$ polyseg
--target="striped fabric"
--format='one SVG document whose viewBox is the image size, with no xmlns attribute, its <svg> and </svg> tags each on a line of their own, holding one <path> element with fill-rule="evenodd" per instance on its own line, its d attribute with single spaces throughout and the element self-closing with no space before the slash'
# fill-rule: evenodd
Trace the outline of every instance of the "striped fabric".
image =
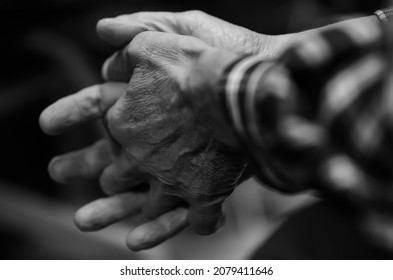
<svg viewBox="0 0 393 280">
<path fill-rule="evenodd" d="M 393 62 L 387 50 L 393 47 L 386 39 L 386 32 L 381 24 L 359 24 L 355 26 L 326 30 L 312 36 L 287 50 L 276 63 L 267 62 L 257 56 L 244 57 L 231 64 L 224 73 L 220 98 L 225 109 L 227 122 L 231 125 L 248 152 L 257 177 L 268 186 L 286 192 L 297 192 L 307 189 L 317 189 L 323 194 L 339 197 L 359 209 L 359 224 L 376 243 L 387 248 L 391 245 L 393 250 L 393 215 L 393 79 Z"/>
<path fill-rule="evenodd" d="M 375 11 L 374 15 L 375 14 L 378 17 L 380 21 L 385 22 L 387 22 L 392 21 L 393 13 L 393 8 L 390 8 L 392 7 L 384 9 Z"/>
</svg>

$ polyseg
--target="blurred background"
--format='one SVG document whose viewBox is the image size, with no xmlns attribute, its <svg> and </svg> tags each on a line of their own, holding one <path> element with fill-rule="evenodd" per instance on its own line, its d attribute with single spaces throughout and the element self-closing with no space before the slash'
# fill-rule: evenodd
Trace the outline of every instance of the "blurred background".
<svg viewBox="0 0 393 280">
<path fill-rule="evenodd" d="M 77 230 L 73 223 L 73 214 L 80 206 L 102 195 L 96 182 L 62 185 L 54 183 L 47 174 L 47 165 L 51 157 L 93 143 L 100 133 L 94 125 L 84 126 L 62 136 L 50 137 L 41 132 L 38 125 L 38 116 L 45 107 L 61 97 L 72 93 L 84 87 L 101 82 L 100 65 L 114 50 L 95 35 L 95 24 L 100 18 L 141 11 L 165 10 L 178 11 L 198 9 L 231 22 L 262 33 L 273 34 L 292 32 L 333 22 L 344 18 L 373 13 L 377 9 L 383 7 L 382 1 L 338 0 L 206 0 L 192 1 L 170 0 L 42 0 L 38 1 L 18 0 L 1 0 L 0 5 L 1 40 L 0 111 L 1 142 L 0 183 L 0 237 L 3 242 L 0 252 L 0 259 L 230 259 L 249 258 L 295 210 L 311 204 L 317 199 L 309 195 L 283 196 L 260 187 L 255 181 L 250 180 L 241 185 L 226 203 L 227 225 L 217 234 L 206 237 L 197 236 L 188 230 L 154 249 L 138 253 L 132 253 L 125 247 L 125 237 L 128 231 L 127 221 L 112 226 L 96 233 L 83 233 Z"/>
</svg>

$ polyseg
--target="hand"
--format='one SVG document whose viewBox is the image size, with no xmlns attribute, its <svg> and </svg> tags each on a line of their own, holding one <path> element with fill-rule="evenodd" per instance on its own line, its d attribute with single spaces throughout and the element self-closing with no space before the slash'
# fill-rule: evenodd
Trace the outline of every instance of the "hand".
<svg viewBox="0 0 393 280">
<path fill-rule="evenodd" d="M 100 20 L 97 25 L 97 31 L 100 37 L 107 42 L 117 47 L 121 47 L 128 43 L 138 34 L 145 31 L 157 31 L 175 34 L 191 36 L 197 38 L 214 47 L 242 54 L 247 53 L 264 55 L 268 59 L 272 59 L 277 57 L 286 46 L 290 36 L 271 36 L 257 33 L 248 29 L 235 25 L 200 11 L 187 11 L 178 13 L 164 12 L 142 12 L 126 15 L 122 15 L 115 18 L 108 18 Z"/>
<path fill-rule="evenodd" d="M 108 83 L 88 88 L 76 94 L 62 99 L 45 110 L 41 116 L 41 126 L 48 134 L 59 133 L 81 122 L 104 117 L 113 143 L 103 140 L 89 148 L 56 158 L 50 163 L 50 173 L 55 180 L 62 181 L 84 178 L 100 177 L 101 186 L 105 192 L 112 196 L 92 203 L 79 210 L 75 218 L 77 225 L 84 230 L 96 230 L 131 215 L 142 213 L 142 224 L 132 231 L 127 239 L 128 246 L 134 250 L 146 249 L 156 245 L 183 229 L 189 223 L 198 234 L 209 234 L 216 229 L 221 218 L 221 204 L 232 191 L 245 167 L 246 161 L 236 152 L 215 140 L 213 131 L 199 124 L 196 117 L 183 101 L 180 93 L 195 60 L 205 51 L 212 48 L 199 40 L 190 37 L 166 34 L 157 32 L 144 32 L 135 37 L 129 45 L 108 60 L 104 69 L 106 76 L 121 83 Z M 133 192 L 132 188 L 142 182 L 147 182 L 150 187 L 147 194 Z M 188 206 L 189 212 L 178 206 Z"/>
<path fill-rule="evenodd" d="M 179 13 L 165 12 L 142 12 L 103 19 L 97 23 L 97 33 L 103 40 L 117 47 L 121 47 L 128 43 L 138 34 L 145 31 L 158 31 L 168 33 L 185 35 L 195 37 L 216 48 L 216 54 L 211 54 L 209 58 L 202 61 L 195 67 L 187 82 L 187 90 L 183 91 L 184 97 L 204 124 L 215 128 L 216 136 L 222 141 L 232 146 L 238 146 L 237 139 L 232 130 L 222 119 L 222 112 L 219 112 L 219 105 L 214 97 L 218 89 L 218 80 L 221 76 L 224 67 L 239 54 L 256 54 L 265 59 L 270 60 L 278 57 L 296 38 L 303 37 L 298 34 L 290 34 L 275 36 L 260 34 L 245 28 L 227 22 L 200 11 L 188 11 Z M 103 66 L 103 75 L 106 80 L 112 80 L 113 78 Z M 115 81 L 122 74 L 122 80 L 127 80 L 127 70 L 124 74 L 117 70 Z"/>
</svg>

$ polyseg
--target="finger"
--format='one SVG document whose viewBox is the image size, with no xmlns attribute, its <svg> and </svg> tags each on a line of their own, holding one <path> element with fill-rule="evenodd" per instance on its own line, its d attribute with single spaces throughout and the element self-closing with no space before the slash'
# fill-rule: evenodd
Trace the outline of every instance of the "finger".
<svg viewBox="0 0 393 280">
<path fill-rule="evenodd" d="M 133 70 L 135 66 L 135 62 L 132 58 L 132 54 L 129 52 L 127 46 L 120 51 L 116 52 L 105 61 L 102 67 L 102 77 L 107 81 L 115 81 L 129 83 Z"/>
<path fill-rule="evenodd" d="M 188 226 L 188 210 L 184 208 L 178 208 L 160 216 L 156 219 L 147 223 L 143 224 L 131 231 L 127 237 L 127 245 L 130 249 L 134 251 L 138 251 L 151 248 L 158 245 L 168 239 L 172 237 L 181 231 Z"/>
<path fill-rule="evenodd" d="M 141 66 L 138 70 L 145 71 L 149 68 L 152 73 L 159 72 L 157 66 L 157 62 L 165 63 L 169 63 L 168 65 L 164 64 L 159 65 L 164 66 L 182 64 L 193 60 L 196 58 L 189 53 L 197 53 L 205 50 L 210 47 L 202 41 L 192 37 L 175 34 L 170 34 L 159 32 L 151 31 L 142 33 L 133 39 L 128 45 L 117 52 L 106 60 L 102 68 L 102 75 L 105 80 L 110 80 L 124 82 L 129 82 L 134 71 L 136 65 Z"/>
<path fill-rule="evenodd" d="M 148 220 L 153 219 L 164 213 L 174 209 L 179 206 L 182 200 L 181 198 L 173 195 L 168 194 L 167 188 L 174 188 L 174 186 L 168 186 L 162 183 L 157 180 L 153 180 L 150 184 L 150 188 L 148 196 L 145 204 L 143 208 L 143 214 Z"/>
<path fill-rule="evenodd" d="M 179 23 L 182 13 L 160 12 L 140 12 L 127 15 L 123 15 L 113 18 L 106 18 L 98 21 L 96 29 L 99 36 L 108 43 L 117 47 L 121 47 L 128 43 L 139 33 L 147 31 L 156 31 L 172 33 L 179 33 Z"/>
<path fill-rule="evenodd" d="M 76 125 L 97 118 L 103 117 L 108 108 L 114 104 L 120 96 L 122 96 L 126 91 L 128 84 L 109 82 L 99 85 L 95 85 L 84 89 L 75 94 L 64 97 L 48 107 L 42 112 L 39 120 L 42 130 L 48 134 L 59 134 Z"/>
<path fill-rule="evenodd" d="M 48 167 L 51 178 L 56 181 L 64 183 L 80 179 L 92 179 L 98 177 L 104 168 L 112 161 L 111 156 L 111 147 L 109 142 L 106 138 L 97 142 L 91 146 L 80 150 L 56 157 L 52 159 Z"/>
<path fill-rule="evenodd" d="M 133 162 L 126 158 L 125 154 L 121 154 L 118 158 L 115 159 L 113 163 L 106 167 L 102 173 L 100 179 L 100 185 L 102 189 L 105 194 L 110 195 L 128 190 L 139 184 L 143 181 L 137 171 L 136 167 Z"/>
<path fill-rule="evenodd" d="M 222 223 L 224 219 L 221 208 L 221 204 L 213 204 L 215 205 L 204 206 L 192 205 L 189 209 L 189 221 L 192 228 L 195 233 L 202 235 L 208 235 L 213 233 L 218 230 Z"/>
<path fill-rule="evenodd" d="M 106 198 L 102 198 L 92 202 L 84 206 L 76 212 L 74 219 L 76 226 L 83 231 L 95 231 L 133 215 L 140 213 L 143 204 L 146 198 L 146 194 L 138 193 L 122 193 L 124 194 L 119 194 Z"/>
</svg>

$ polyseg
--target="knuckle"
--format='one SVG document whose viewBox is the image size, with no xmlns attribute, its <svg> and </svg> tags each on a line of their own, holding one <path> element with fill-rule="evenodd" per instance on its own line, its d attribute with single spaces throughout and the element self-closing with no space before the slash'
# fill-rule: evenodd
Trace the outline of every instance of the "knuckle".
<svg viewBox="0 0 393 280">
<path fill-rule="evenodd" d="M 126 48 L 127 53 L 130 54 L 130 57 L 134 57 L 139 62 L 140 62 L 149 57 L 149 51 L 157 45 L 153 43 L 157 40 L 157 38 L 160 34 L 159 32 L 151 31 L 144 31 L 142 32 L 137 34 L 128 45 Z"/>
<path fill-rule="evenodd" d="M 92 112 L 96 109 L 98 109 L 93 105 L 96 105 L 96 97 L 90 94 L 86 95 L 85 94 L 83 99 L 79 98 L 78 94 L 74 94 L 69 96 L 69 100 L 73 103 L 75 109 L 80 119 L 87 119 L 90 114 L 90 112 Z"/>
<path fill-rule="evenodd" d="M 135 36 L 131 42 L 130 47 L 142 47 L 145 43 L 153 40 L 154 39 L 154 35 L 157 35 L 157 32 L 153 31 L 145 31 L 140 33 L 139 33 Z"/>
</svg>

